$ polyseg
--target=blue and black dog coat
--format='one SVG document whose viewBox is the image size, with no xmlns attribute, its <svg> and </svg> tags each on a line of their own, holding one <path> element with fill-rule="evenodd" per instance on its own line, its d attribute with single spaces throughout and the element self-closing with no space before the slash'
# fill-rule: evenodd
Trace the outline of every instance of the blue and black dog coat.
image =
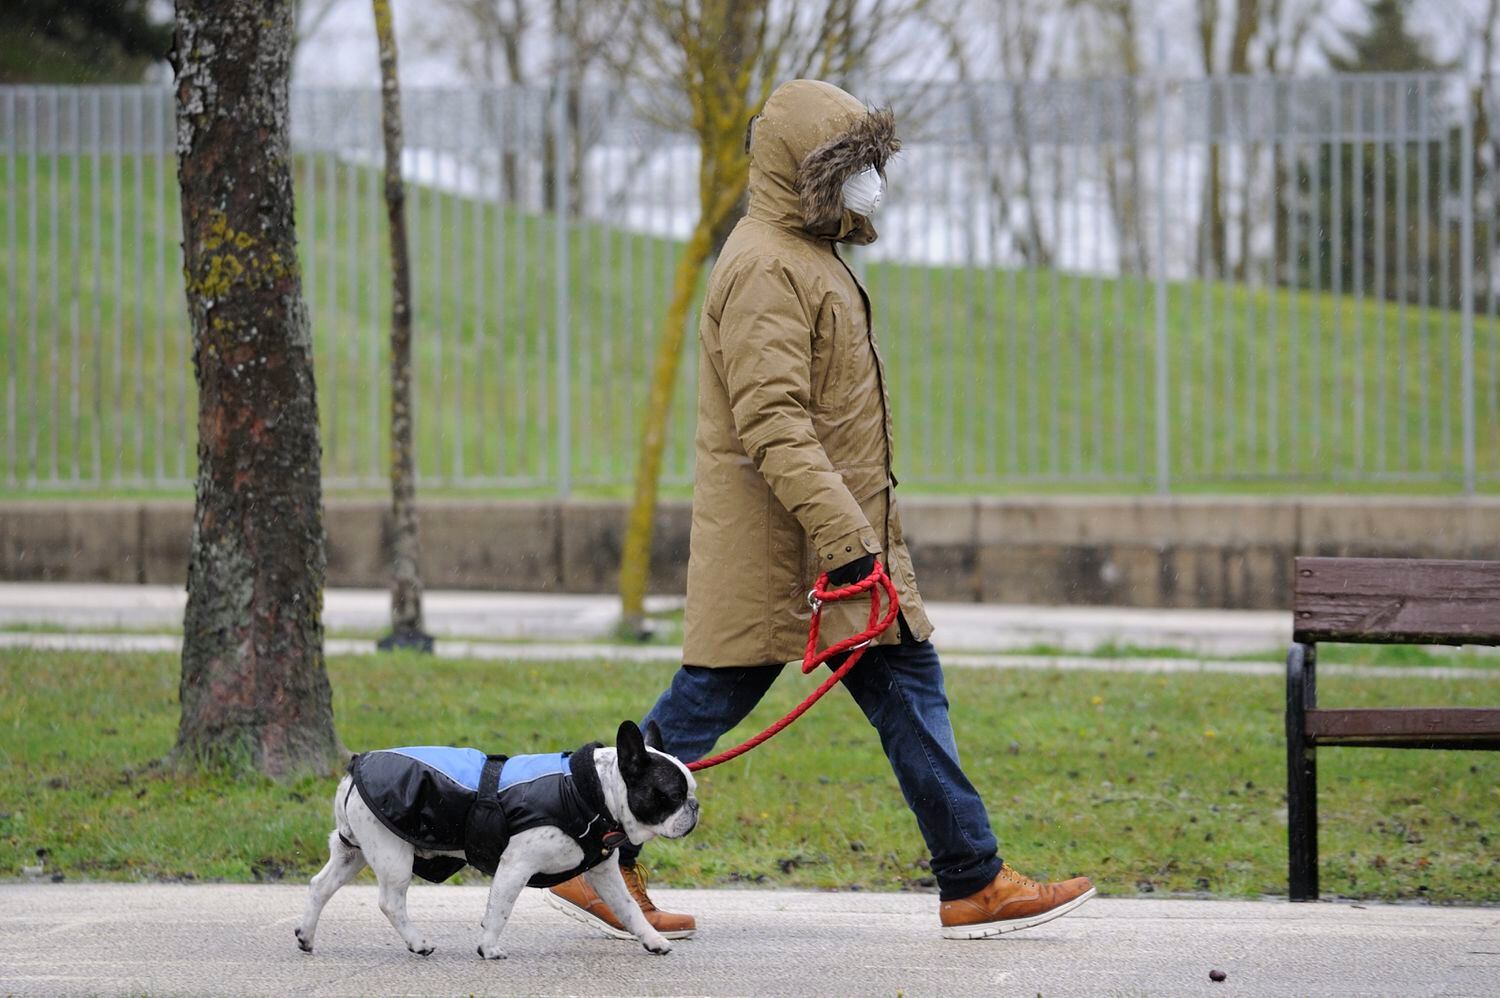
<svg viewBox="0 0 1500 998">
<path fill-rule="evenodd" d="M 463 851 L 464 858 L 440 856 L 414 858 L 413 873 L 435 883 L 449 879 L 467 864 L 493 876 L 510 837 L 539 826 L 555 826 L 567 834 L 583 849 L 583 861 L 576 869 L 560 874 L 536 874 L 528 883 L 534 887 L 553 887 L 598 864 L 626 840 L 626 833 L 608 813 L 594 764 L 594 753 L 600 743 L 592 743 L 574 752 L 519 756 L 487 755 L 473 748 L 422 746 L 373 751 L 355 756 L 348 767 L 353 785 L 369 808 L 389 830 L 423 851 Z"/>
</svg>

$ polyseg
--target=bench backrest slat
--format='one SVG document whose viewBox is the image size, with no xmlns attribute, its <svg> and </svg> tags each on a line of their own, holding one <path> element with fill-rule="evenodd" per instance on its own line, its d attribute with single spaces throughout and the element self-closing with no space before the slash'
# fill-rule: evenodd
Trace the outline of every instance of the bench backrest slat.
<svg viewBox="0 0 1500 998">
<path fill-rule="evenodd" d="M 1480 561 L 1298 557 L 1295 561 L 1294 634 L 1298 642 L 1410 643 L 1500 645 L 1500 561 Z"/>
</svg>

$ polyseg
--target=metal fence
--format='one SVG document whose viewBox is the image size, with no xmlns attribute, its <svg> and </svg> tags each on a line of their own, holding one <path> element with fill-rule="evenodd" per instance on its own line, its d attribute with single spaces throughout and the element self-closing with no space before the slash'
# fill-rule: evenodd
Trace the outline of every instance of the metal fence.
<svg viewBox="0 0 1500 998">
<path fill-rule="evenodd" d="M 895 408 L 898 475 L 918 488 L 979 490 L 1050 483 L 1136 489 L 1422 483 L 1472 490 L 1500 480 L 1500 273 L 1497 269 L 1496 87 L 1441 74 L 1281 80 L 1242 78 L 867 87 L 867 96 L 896 105 L 908 143 L 891 168 L 879 242 L 851 255 L 869 287 Z M 586 89 L 414 91 L 404 95 L 415 308 L 416 458 L 424 487 L 563 491 L 629 484 L 651 360 L 681 247 L 696 218 L 697 146 L 660 93 Z M 11 492 L 189 488 L 194 470 L 195 396 L 182 287 L 172 96 L 165 88 L 0 88 L 0 314 L 4 320 L 0 486 Z M 292 119 L 301 266 L 313 321 L 327 483 L 332 487 L 382 487 L 388 451 L 387 275 L 377 91 L 296 91 Z M 690 482 L 696 365 L 685 355 L 666 466 L 670 483 Z"/>
</svg>

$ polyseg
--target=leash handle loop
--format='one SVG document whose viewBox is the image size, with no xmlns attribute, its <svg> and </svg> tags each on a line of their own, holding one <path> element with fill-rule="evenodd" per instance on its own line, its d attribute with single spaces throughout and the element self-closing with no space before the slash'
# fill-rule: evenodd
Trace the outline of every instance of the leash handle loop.
<svg viewBox="0 0 1500 998">
<path fill-rule="evenodd" d="M 805 699 L 787 715 L 744 743 L 712 756 L 687 764 L 688 770 L 697 771 L 713 767 L 738 757 L 763 743 L 790 725 L 846 676 L 876 639 L 895 622 L 900 609 L 897 589 L 878 559 L 870 575 L 856 583 L 829 590 L 827 573 L 821 574 L 807 597 L 813 612 L 802 667 L 804 675 L 833 658 L 847 653 L 845 660 Z M 850 599 L 867 592 L 871 595 L 868 628 L 818 653 L 817 648 L 823 610 L 827 603 Z M 886 612 L 881 615 L 881 591 L 887 596 Z"/>
</svg>

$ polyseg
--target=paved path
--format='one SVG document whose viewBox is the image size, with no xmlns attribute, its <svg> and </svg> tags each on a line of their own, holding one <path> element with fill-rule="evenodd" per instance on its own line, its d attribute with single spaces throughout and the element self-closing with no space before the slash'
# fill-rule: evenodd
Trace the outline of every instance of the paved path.
<svg viewBox="0 0 1500 998">
<path fill-rule="evenodd" d="M 534 891 L 525 892 L 507 932 L 510 959 L 486 964 L 473 954 L 485 893 L 480 887 L 413 887 L 410 910 L 438 951 L 427 959 L 409 955 L 376 907 L 374 887 L 348 887 L 331 901 L 320 927 L 316 954 L 298 953 L 290 931 L 300 912 L 303 890 L 294 886 L 0 885 L 0 993 L 41 994 L 584 994 L 1223 995 L 1493 995 L 1500 975 L 1500 909 L 1224 901 L 1095 899 L 1062 920 L 996 940 L 956 943 L 938 938 L 933 895 L 730 890 L 658 892 L 660 901 L 697 912 L 702 930 L 665 957 L 652 957 L 634 944 L 604 939 L 546 907 Z M 1226 983 L 1209 983 L 1210 969 L 1226 971 Z"/>
<path fill-rule="evenodd" d="M 1283 612 L 1201 610 L 1159 610 L 1098 607 L 1044 607 L 939 602 L 928 606 L 946 650 L 1008 651 L 1043 644 L 1074 652 L 1090 652 L 1105 644 L 1179 648 L 1207 656 L 1262 652 L 1283 647 L 1290 639 L 1290 614 Z M 424 593 L 424 614 L 430 631 L 440 637 L 475 639 L 593 640 L 611 633 L 617 618 L 618 602 L 613 596 L 441 591 Z M 85 629 L 180 629 L 186 593 L 178 587 L 154 586 L 53 584 L 0 582 L 0 625 L 42 624 Z M 389 624 L 389 596 L 381 590 L 330 589 L 325 594 L 325 623 L 331 631 L 382 632 Z M 679 598 L 654 597 L 649 604 L 656 611 L 681 605 Z"/>
</svg>

